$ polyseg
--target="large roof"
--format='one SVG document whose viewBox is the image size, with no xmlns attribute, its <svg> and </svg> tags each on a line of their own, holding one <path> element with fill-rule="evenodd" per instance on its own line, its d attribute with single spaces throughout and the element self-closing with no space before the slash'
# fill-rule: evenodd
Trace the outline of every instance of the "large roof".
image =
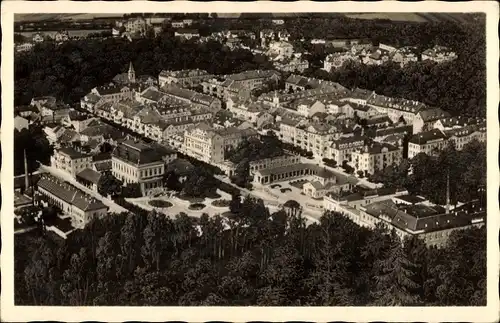
<svg viewBox="0 0 500 323">
<path fill-rule="evenodd" d="M 413 135 L 409 141 L 411 143 L 421 145 L 425 144 L 430 141 L 437 140 L 446 140 L 447 138 L 445 134 L 441 131 L 438 129 L 434 129 L 429 131 Z"/>
<path fill-rule="evenodd" d="M 95 210 L 105 209 L 109 208 L 100 201 L 78 189 L 76 187 L 53 176 L 48 174 L 43 174 L 37 183 L 38 188 L 41 188 L 67 203 L 71 204 L 79 209 L 83 211 L 88 211 Z"/>
<path fill-rule="evenodd" d="M 158 150 L 147 144 L 143 142 L 138 142 L 131 140 L 126 140 L 122 142 L 113 150 L 112 157 L 118 158 L 131 164 L 137 165 L 137 166 L 141 165 L 154 163 L 163 162 L 162 156 Z"/>
</svg>

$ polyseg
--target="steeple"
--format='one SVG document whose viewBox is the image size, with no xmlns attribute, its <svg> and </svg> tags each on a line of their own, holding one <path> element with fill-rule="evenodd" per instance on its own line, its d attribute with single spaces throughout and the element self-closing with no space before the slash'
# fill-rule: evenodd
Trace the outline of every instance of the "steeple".
<svg viewBox="0 0 500 323">
<path fill-rule="evenodd" d="M 130 61 L 128 73 L 128 78 L 130 83 L 135 83 L 136 80 L 135 71 L 133 67 L 132 61 L 131 63 Z"/>
</svg>

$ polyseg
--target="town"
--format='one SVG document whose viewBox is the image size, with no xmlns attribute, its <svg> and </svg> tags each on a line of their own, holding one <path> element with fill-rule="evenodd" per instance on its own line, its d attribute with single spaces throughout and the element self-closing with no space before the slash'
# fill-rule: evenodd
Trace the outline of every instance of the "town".
<svg viewBox="0 0 500 323">
<path fill-rule="evenodd" d="M 17 172 L 15 178 L 15 234 L 20 238 L 40 228 L 55 239 L 68 240 L 94 226 L 94 222 L 124 214 L 137 214 L 150 221 L 151 215 L 174 219 L 188 218 L 203 241 L 206 234 L 203 223 L 212 219 L 227 230 L 233 230 L 235 221 L 251 214 L 274 219 L 276 213 L 290 220 L 302 219 L 304 227 L 319 226 L 340 217 L 364 230 L 386 232 L 402 242 L 416 239 L 432 250 L 447 248 L 457 231 L 481 229 L 486 223 L 485 166 L 486 116 L 461 115 L 437 105 L 432 105 L 402 96 L 395 96 L 323 77 L 349 66 L 412 68 L 416 64 L 447 65 L 459 59 L 457 49 L 438 44 L 428 48 L 390 44 L 363 37 L 353 38 L 311 37 L 299 40 L 285 28 L 290 18 L 259 19 L 267 26 L 258 32 L 225 22 L 218 23 L 229 27 L 209 32 L 207 20 L 223 21 L 213 13 L 203 18 L 133 15 L 112 19 L 111 29 L 92 39 L 122 39 L 130 43 L 160 36 L 167 31 L 178 41 L 194 45 L 218 43 L 229 51 L 246 51 L 269 62 L 266 69 L 249 69 L 218 74 L 203 67 L 161 70 L 157 75 L 143 70 L 144 64 L 132 56 L 110 80 L 94 86 L 72 103 L 55 94 L 38 96 L 34 91 L 29 103 L 16 105 L 14 118 Z M 73 40 L 65 30 L 48 37 L 39 31 L 15 46 L 19 56 L 37 50 L 37 44 L 52 43 L 61 47 Z M 311 58 L 311 52 L 297 46 L 297 41 L 309 48 L 323 47 L 321 62 Z M 159 268 L 161 260 L 152 256 L 147 265 Z M 261 266 L 267 268 L 272 252 L 264 254 Z M 222 246 L 215 243 L 217 257 L 224 258 Z M 224 251 L 233 255 L 236 246 Z"/>
</svg>

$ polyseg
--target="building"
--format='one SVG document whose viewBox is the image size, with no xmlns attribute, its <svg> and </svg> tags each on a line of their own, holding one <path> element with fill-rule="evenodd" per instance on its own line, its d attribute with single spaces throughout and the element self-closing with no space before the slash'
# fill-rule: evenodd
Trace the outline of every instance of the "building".
<svg viewBox="0 0 500 323">
<path fill-rule="evenodd" d="M 410 159 L 414 157 L 420 153 L 425 153 L 428 155 L 432 155 L 446 147 L 448 143 L 448 138 L 443 132 L 438 129 L 432 130 L 415 134 L 410 138 L 408 145 L 408 158 Z"/>
<path fill-rule="evenodd" d="M 162 155 L 153 147 L 144 143 L 131 140 L 127 140 L 122 142 L 113 150 L 111 159 L 112 165 L 112 172 L 114 176 L 125 184 L 139 184 L 142 195 L 150 195 L 159 189 L 163 189 L 163 176 L 165 173 L 165 162 Z"/>
<path fill-rule="evenodd" d="M 441 247 L 445 246 L 451 233 L 455 231 L 485 225 L 486 209 L 476 201 L 470 202 L 449 211 L 449 206 L 446 209 L 440 206 L 424 203 L 413 204 L 411 203 L 401 203 L 401 197 L 376 202 L 363 206 L 359 208 L 359 216 L 363 225 L 372 228 L 378 223 L 382 223 L 389 229 L 395 229 L 397 234 L 402 240 L 407 237 L 417 236 L 425 242 L 427 246 Z"/>
<path fill-rule="evenodd" d="M 302 190 L 305 195 L 311 197 L 315 199 L 322 199 L 326 194 L 331 193 L 339 194 L 342 192 L 351 190 L 351 183 L 346 180 L 338 180 L 336 176 L 331 172 L 325 169 L 322 169 L 315 174 L 311 174 L 312 180 L 304 184 Z"/>
<path fill-rule="evenodd" d="M 446 130 L 444 132 L 450 142 L 454 142 L 455 146 L 457 150 L 462 150 L 464 146 L 471 142 L 471 141 L 476 140 L 480 142 L 486 142 L 486 123 L 484 122 L 480 124 L 474 124 L 465 126 L 461 128 Z"/>
<path fill-rule="evenodd" d="M 117 102 L 123 100 L 132 100 L 134 97 L 134 90 L 128 86 L 111 83 L 110 84 L 97 87 L 93 89 L 90 93 L 100 98 L 99 101 L 107 102 Z M 95 109 L 95 104 L 94 107 Z"/>
<path fill-rule="evenodd" d="M 187 104 L 191 106 L 198 107 L 202 107 L 214 112 L 216 112 L 220 110 L 222 106 L 221 100 L 216 97 L 180 87 L 174 84 L 169 85 L 164 85 L 159 91 L 168 97 L 174 102 L 178 104 Z"/>
<path fill-rule="evenodd" d="M 301 160 L 300 156 L 293 155 L 289 154 L 285 154 L 283 155 L 270 158 L 266 158 L 252 161 L 249 164 L 249 168 L 251 176 L 255 176 L 256 172 L 260 170 L 266 169 L 270 169 L 280 167 L 285 167 L 300 164 L 300 160 Z M 259 182 L 259 180 L 254 177 L 254 181 Z"/>
<path fill-rule="evenodd" d="M 417 62 L 418 60 L 418 56 L 416 53 L 416 47 L 407 46 L 407 47 L 398 48 L 394 53 L 392 57 L 392 61 L 396 63 L 399 63 L 401 67 L 403 67 L 412 62 Z"/>
<path fill-rule="evenodd" d="M 61 211 L 73 217 L 81 228 L 82 227 L 93 219 L 93 218 L 106 216 L 108 212 L 109 208 L 99 200 L 85 193 L 69 183 L 62 181 L 51 175 L 43 174 L 36 184 L 38 195 L 44 196 L 48 203 L 61 209 Z"/>
<path fill-rule="evenodd" d="M 389 118 L 395 123 L 399 122 L 402 117 L 407 124 L 413 124 L 418 112 L 429 109 L 430 108 L 423 103 L 416 101 L 409 100 L 401 98 L 393 98 L 381 95 L 375 93 L 367 99 L 366 104 L 370 106 L 374 107 L 382 113 L 386 113 Z"/>
<path fill-rule="evenodd" d="M 195 29 L 179 29 L 174 32 L 175 37 L 178 37 L 182 39 L 189 40 L 195 38 L 199 38 L 200 36 L 199 31 Z"/>
<path fill-rule="evenodd" d="M 329 72 L 333 70 L 337 69 L 341 67 L 347 62 L 352 61 L 356 62 L 360 62 L 360 60 L 359 55 L 354 54 L 350 51 L 345 51 L 347 52 L 339 52 L 330 54 L 326 57 L 324 61 L 324 65 L 323 69 Z"/>
<path fill-rule="evenodd" d="M 428 131 L 434 128 L 434 125 L 438 120 L 443 119 L 450 118 L 451 116 L 449 113 L 439 108 L 431 108 L 419 111 L 415 117 L 413 121 L 413 133 L 416 134 L 423 131 Z"/>
<path fill-rule="evenodd" d="M 80 183 L 93 191 L 97 192 L 99 183 L 101 177 L 101 173 L 97 171 L 92 168 L 86 168 L 80 172 L 76 175 L 76 180 Z"/>
<path fill-rule="evenodd" d="M 455 52 L 454 52 L 450 49 L 444 46 L 441 46 L 437 45 L 432 48 L 424 51 L 421 56 L 422 61 L 426 61 L 427 60 L 432 61 L 438 63 L 442 63 L 454 60 L 458 57 Z"/>
<path fill-rule="evenodd" d="M 251 123 L 256 123 L 259 116 L 264 112 L 268 110 L 265 104 L 261 102 L 256 102 L 248 100 L 241 101 L 236 98 L 228 98 L 226 105 L 226 109 L 232 113 L 235 117 L 241 120 L 247 121 Z"/>
<path fill-rule="evenodd" d="M 146 32 L 147 27 L 147 23 L 145 19 L 142 17 L 135 17 L 127 19 L 124 23 L 123 21 L 123 26 L 125 29 L 125 31 L 131 34 L 140 34 L 144 35 Z"/>
<path fill-rule="evenodd" d="M 351 161 L 351 154 L 355 151 L 364 146 L 365 142 L 365 138 L 362 136 L 352 136 L 348 137 L 342 137 L 335 140 L 331 141 L 329 147 L 327 147 L 325 157 L 336 161 L 337 165 L 341 165 L 345 162 Z"/>
<path fill-rule="evenodd" d="M 69 35 L 68 31 L 59 31 L 54 35 L 54 39 L 57 43 L 61 43 L 66 41 L 69 40 Z"/>
<path fill-rule="evenodd" d="M 374 142 L 373 144 L 364 146 L 363 148 L 356 150 L 351 153 L 351 161 L 349 164 L 354 168 L 356 172 L 361 171 L 366 175 L 375 173 L 377 171 L 382 170 L 388 166 L 394 164 L 399 165 L 402 159 L 403 148 L 400 146 L 395 146 L 390 144 Z"/>
<path fill-rule="evenodd" d="M 288 143 L 305 150 L 310 151 L 317 157 L 325 158 L 331 141 L 337 135 L 337 129 L 327 123 L 321 122 L 309 121 L 298 118 L 294 119 L 284 117 L 279 125 L 279 139 L 285 143 Z"/>
<path fill-rule="evenodd" d="M 185 131 L 183 149 L 187 155 L 208 163 L 222 163 L 225 159 L 225 152 L 236 147 L 245 139 L 258 138 L 258 133 L 253 129 L 241 129 L 235 128 L 215 129 L 204 123 L 201 123 L 192 127 Z"/>
<path fill-rule="evenodd" d="M 266 53 L 267 56 L 274 57 L 287 58 L 291 58 L 294 52 L 293 45 L 288 42 L 284 41 L 274 41 L 269 44 L 269 48 L 267 52 Z"/>
<path fill-rule="evenodd" d="M 24 42 L 26 43 L 16 44 L 15 45 L 16 52 L 24 52 L 32 50 L 34 46 L 34 43 L 28 42 Z"/>
<path fill-rule="evenodd" d="M 129 86 L 136 83 L 136 74 L 132 62 L 130 62 L 129 65 L 128 71 L 125 73 L 118 74 L 113 78 L 113 82 L 116 84 L 125 85 L 129 85 Z"/>
<path fill-rule="evenodd" d="M 272 70 L 253 70 L 229 75 L 221 79 L 211 79 L 202 83 L 203 88 L 203 92 L 217 97 L 226 100 L 230 97 L 236 95 L 242 97 L 242 96 L 249 97 L 252 90 L 259 88 L 267 82 L 273 81 L 278 82 L 281 77 L 279 72 Z"/>
<path fill-rule="evenodd" d="M 44 41 L 45 39 L 45 38 L 42 34 L 38 33 L 34 34 L 32 39 L 33 43 L 40 43 Z"/>
<path fill-rule="evenodd" d="M 278 61 L 273 62 L 274 69 L 284 72 L 297 72 L 301 73 L 305 71 L 305 70 L 309 68 L 309 62 L 306 60 L 299 57 L 295 57 L 290 58 L 286 58 Z"/>
<path fill-rule="evenodd" d="M 480 124 L 486 122 L 486 120 L 484 119 L 476 118 L 472 118 L 460 116 L 456 117 L 443 118 L 438 120 L 434 123 L 433 128 L 438 129 L 442 131 L 448 130 L 457 129 L 470 125 L 474 125 Z"/>
<path fill-rule="evenodd" d="M 285 23 L 283 19 L 273 19 L 272 22 L 274 25 L 283 25 Z"/>
<path fill-rule="evenodd" d="M 54 154 L 51 158 L 51 166 L 61 170 L 69 174 L 74 178 L 75 178 L 77 174 L 86 168 L 91 168 L 92 164 L 92 155 L 80 152 L 70 147 L 63 147 L 54 151 Z"/>
<path fill-rule="evenodd" d="M 403 195 L 407 195 L 409 193 L 405 190 L 399 190 L 395 188 L 376 188 L 378 189 L 363 190 L 350 194 L 341 194 L 329 193 L 323 197 L 323 209 L 326 211 L 330 211 L 342 213 L 350 218 L 354 222 L 359 225 L 361 225 L 358 216 L 353 217 L 351 212 L 344 212 L 347 210 L 357 210 L 361 206 L 367 205 L 376 202 L 389 199 Z"/>
<path fill-rule="evenodd" d="M 170 84 L 174 83 L 184 88 L 190 88 L 195 87 L 199 85 L 204 81 L 214 77 L 214 75 L 210 74 L 204 70 L 195 69 L 193 70 L 165 71 L 165 70 L 161 71 L 158 78 L 158 82 L 160 87 L 162 87 L 166 84 Z"/>
<path fill-rule="evenodd" d="M 64 118 L 69 114 L 70 110 L 68 106 L 56 101 L 58 100 L 51 96 L 45 96 L 43 97 L 34 97 L 31 102 L 31 106 L 33 106 L 37 108 L 42 119 L 42 121 L 46 121 L 51 122 L 59 121 Z"/>
</svg>

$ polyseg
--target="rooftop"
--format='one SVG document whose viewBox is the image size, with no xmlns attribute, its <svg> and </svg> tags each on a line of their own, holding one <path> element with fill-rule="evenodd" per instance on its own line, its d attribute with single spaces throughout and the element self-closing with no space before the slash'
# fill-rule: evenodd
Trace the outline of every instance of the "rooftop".
<svg viewBox="0 0 500 323">
<path fill-rule="evenodd" d="M 67 203 L 71 204 L 76 207 L 83 211 L 99 210 L 105 208 L 109 208 L 99 200 L 98 200 L 78 189 L 74 186 L 67 182 L 65 182 L 51 175 L 47 174 L 43 174 L 37 183 L 38 188 L 41 188 Z"/>
<path fill-rule="evenodd" d="M 425 144 L 431 141 L 439 141 L 437 140 L 443 141 L 447 139 L 446 135 L 441 131 L 437 129 L 435 129 L 428 131 L 413 135 L 409 141 L 411 143 L 421 145 Z"/>
</svg>

